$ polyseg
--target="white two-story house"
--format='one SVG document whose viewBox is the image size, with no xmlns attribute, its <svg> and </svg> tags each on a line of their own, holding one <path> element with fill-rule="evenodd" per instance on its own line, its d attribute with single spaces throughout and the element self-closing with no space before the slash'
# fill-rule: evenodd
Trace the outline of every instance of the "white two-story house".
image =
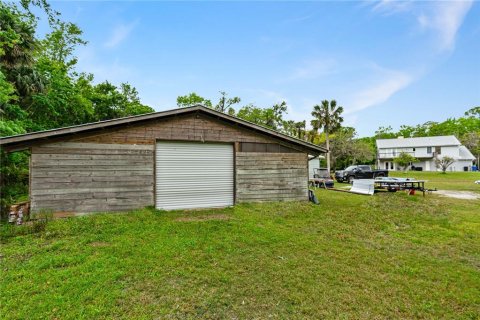
<svg viewBox="0 0 480 320">
<path fill-rule="evenodd" d="M 433 136 L 431 137 L 425 137 L 405 138 L 401 137 L 393 139 L 376 139 L 377 151 L 377 164 L 379 169 L 396 170 L 400 170 L 393 160 L 403 152 L 407 153 L 415 157 L 418 161 L 411 164 L 416 170 L 431 171 L 437 171 L 434 159 L 448 156 L 456 160 L 446 171 L 470 171 L 475 158 L 469 150 L 459 142 L 455 136 Z"/>
</svg>

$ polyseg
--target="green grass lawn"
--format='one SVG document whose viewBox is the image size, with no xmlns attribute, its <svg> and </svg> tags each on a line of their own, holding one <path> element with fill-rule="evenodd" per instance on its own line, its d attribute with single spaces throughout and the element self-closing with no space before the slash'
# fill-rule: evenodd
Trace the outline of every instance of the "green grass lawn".
<svg viewBox="0 0 480 320">
<path fill-rule="evenodd" d="M 473 183 L 477 180 L 480 180 L 480 172 L 448 172 L 444 174 L 440 172 L 426 172 L 410 171 L 406 173 L 397 171 L 395 172 L 390 172 L 389 176 L 404 177 L 412 177 L 418 179 L 428 180 L 428 183 L 426 185 L 427 188 L 434 188 L 446 190 L 473 191 L 480 193 L 480 185 Z"/>
<path fill-rule="evenodd" d="M 7 229 L 3 228 L 1 248 L 0 313 L 3 319 L 52 319 L 133 318 L 149 319 L 176 318 L 180 319 L 197 318 L 223 319 L 306 318 L 430 318 L 479 319 L 480 313 L 480 200 L 461 200 L 429 195 L 425 198 L 398 193 L 381 193 L 374 196 L 363 196 L 323 190 L 317 190 L 321 205 L 300 202 L 288 203 L 246 204 L 226 209 L 183 212 L 165 212 L 147 209 L 121 214 L 101 214 L 58 220 L 49 223 L 44 232 L 7 238 Z"/>
</svg>

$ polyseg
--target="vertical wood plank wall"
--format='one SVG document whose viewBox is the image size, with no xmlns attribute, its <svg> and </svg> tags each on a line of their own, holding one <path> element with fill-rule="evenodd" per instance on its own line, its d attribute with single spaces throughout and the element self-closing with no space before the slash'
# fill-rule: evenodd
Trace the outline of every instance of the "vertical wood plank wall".
<svg viewBox="0 0 480 320">
<path fill-rule="evenodd" d="M 238 152 L 236 156 L 236 164 L 237 202 L 271 201 L 306 200 L 308 196 L 307 184 L 308 174 L 308 169 L 305 165 L 307 161 L 307 155 L 303 153 L 271 153 L 249 152 Z"/>
<path fill-rule="evenodd" d="M 33 212 L 45 209 L 56 211 L 87 212 L 128 210 L 154 204 L 154 149 L 156 140 L 176 140 L 208 142 L 235 142 L 237 147 L 236 158 L 236 192 L 235 197 L 237 202 L 283 200 L 306 200 L 308 175 L 307 154 L 301 151 L 297 153 L 278 153 L 238 152 L 238 142 L 280 143 L 288 147 L 293 146 L 268 135 L 258 133 L 203 115 L 190 114 L 167 119 L 161 119 L 138 125 L 126 126 L 69 138 L 61 142 L 43 144 L 32 148 L 31 181 L 31 206 Z"/>
</svg>

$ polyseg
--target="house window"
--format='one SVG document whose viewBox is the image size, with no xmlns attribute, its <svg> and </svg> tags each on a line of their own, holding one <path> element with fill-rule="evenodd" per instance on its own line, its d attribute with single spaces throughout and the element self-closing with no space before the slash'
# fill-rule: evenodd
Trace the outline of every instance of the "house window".
<svg viewBox="0 0 480 320">
<path fill-rule="evenodd" d="M 436 147 L 435 148 L 435 153 L 439 155 L 441 154 L 441 148 L 442 147 L 438 146 Z"/>
<path fill-rule="evenodd" d="M 391 161 L 390 166 L 391 170 L 395 169 L 394 168 L 394 163 L 392 162 Z"/>
<path fill-rule="evenodd" d="M 432 147 L 427 147 L 427 153 L 430 154 L 432 153 Z"/>
<path fill-rule="evenodd" d="M 413 153 L 414 152 L 417 150 L 415 148 L 411 148 L 413 149 Z"/>
</svg>

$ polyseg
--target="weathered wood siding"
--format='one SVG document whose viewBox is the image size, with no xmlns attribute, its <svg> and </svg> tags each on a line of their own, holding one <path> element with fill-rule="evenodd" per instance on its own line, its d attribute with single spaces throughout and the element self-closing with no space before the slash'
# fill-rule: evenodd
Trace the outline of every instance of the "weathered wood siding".
<svg viewBox="0 0 480 320">
<path fill-rule="evenodd" d="M 236 157 L 236 187 L 237 194 L 236 198 L 237 202 L 274 201 L 301 200 L 306 200 L 308 196 L 308 178 L 307 155 L 303 153 L 270 153 L 248 152 L 237 152 Z"/>
<path fill-rule="evenodd" d="M 31 205 L 33 213 L 44 210 L 81 212 L 126 210 L 153 205 L 154 177 L 153 173 L 154 145 L 132 145 L 65 142 L 48 144 L 32 148 L 31 163 Z"/>
<path fill-rule="evenodd" d="M 153 144 L 156 139 L 168 140 L 214 142 L 214 141 L 231 142 L 249 142 L 272 143 L 279 142 L 275 138 L 236 126 L 208 116 L 199 114 L 200 115 L 188 115 L 167 119 L 162 119 L 139 125 L 137 124 L 133 126 L 114 130 L 109 129 L 103 132 L 79 138 L 72 138 L 71 141 L 105 143 L 128 144 Z M 288 143 L 282 142 L 283 145 L 292 146 Z"/>
<path fill-rule="evenodd" d="M 31 197 L 32 211 L 46 210 L 82 212 L 129 210 L 154 204 L 154 149 L 156 140 L 167 140 L 272 143 L 280 143 L 285 146 L 295 148 L 293 145 L 270 136 L 250 130 L 201 114 L 191 114 L 165 119 L 161 119 L 133 125 L 123 125 L 117 128 L 71 137 L 62 142 L 50 143 L 32 148 L 31 179 Z M 307 200 L 307 154 L 301 151 L 297 153 L 280 153 L 236 152 L 236 202 L 283 200 Z"/>
</svg>

